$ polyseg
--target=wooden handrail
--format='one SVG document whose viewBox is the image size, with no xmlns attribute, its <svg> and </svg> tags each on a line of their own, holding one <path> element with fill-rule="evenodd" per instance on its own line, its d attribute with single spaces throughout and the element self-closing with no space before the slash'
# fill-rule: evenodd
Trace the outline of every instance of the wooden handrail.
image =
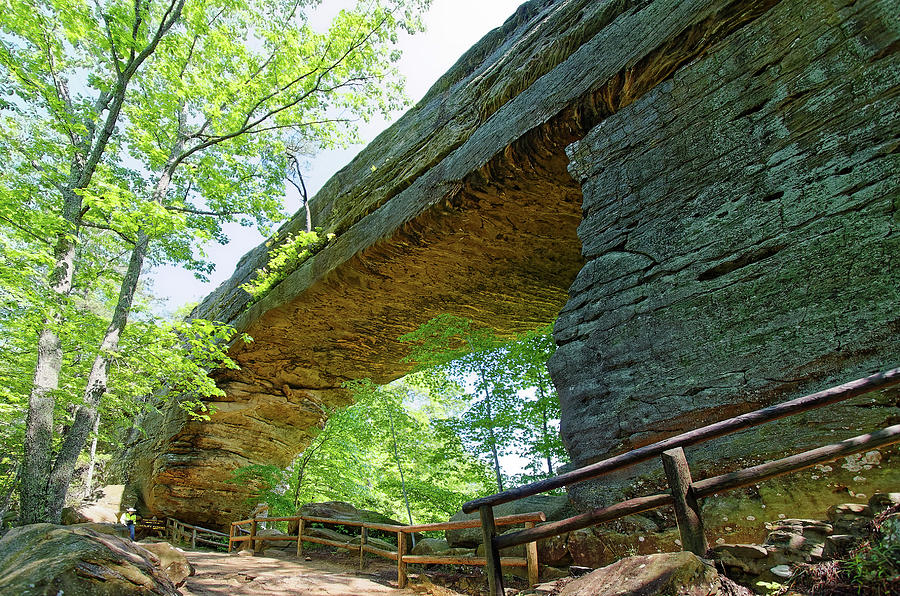
<svg viewBox="0 0 900 596">
<path fill-rule="evenodd" d="M 397 525 L 351 520 L 346 520 L 308 516 L 290 516 L 288 517 L 271 517 L 255 518 L 231 522 L 231 526 L 239 526 L 254 522 L 275 521 L 300 521 L 325 523 L 355 527 L 362 527 L 390 532 L 415 533 L 425 531 L 434 531 L 473 528 L 480 527 L 480 520 L 476 519 L 413 525 Z M 529 522 L 542 522 L 547 520 L 544 512 L 532 512 L 534 513 L 515 514 L 498 518 L 494 521 L 498 526 L 521 524 Z"/>
<path fill-rule="evenodd" d="M 302 542 L 308 542 L 360 552 L 360 566 L 363 562 L 362 555 L 366 552 L 397 561 L 399 587 L 405 587 L 407 581 L 406 566 L 411 563 L 486 565 L 488 560 L 484 557 L 428 555 L 413 555 L 406 552 L 406 535 L 422 531 L 474 528 L 481 526 L 480 520 L 476 519 L 406 526 L 300 515 L 300 516 L 254 518 L 232 522 L 228 545 L 229 553 L 235 543 L 249 542 L 254 550 L 257 543 L 268 541 L 297 541 L 298 557 L 302 552 Z M 306 522 L 315 522 L 360 527 L 363 531 L 358 545 L 347 541 L 339 541 L 311 536 L 302 532 Z M 527 567 L 530 584 L 536 584 L 538 576 L 537 543 L 528 543 L 526 558 L 500 558 L 500 565 Z M 298 521 L 298 535 L 260 536 L 255 531 L 258 522 Z M 396 533 L 398 541 L 398 551 L 383 550 L 366 544 L 366 532 L 370 528 Z M 528 528 L 533 528 L 536 522 L 542 522 L 547 519 L 543 511 L 505 516 L 496 519 L 496 525 L 510 525 L 523 524 Z M 252 524 L 249 535 L 236 535 L 244 524 Z"/>
<path fill-rule="evenodd" d="M 805 396 L 747 413 L 668 438 L 663 440 L 550 478 L 467 502 L 461 507 L 465 513 L 473 513 L 483 506 L 494 506 L 587 480 L 660 456 L 663 452 L 674 448 L 692 445 L 758 425 L 861 395 L 900 384 L 900 367 Z"/>
</svg>

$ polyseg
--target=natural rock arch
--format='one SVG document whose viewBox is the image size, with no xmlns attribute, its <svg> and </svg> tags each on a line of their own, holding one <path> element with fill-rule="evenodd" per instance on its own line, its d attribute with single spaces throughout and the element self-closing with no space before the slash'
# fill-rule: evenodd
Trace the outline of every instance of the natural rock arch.
<svg viewBox="0 0 900 596">
<path fill-rule="evenodd" d="M 335 176 L 312 201 L 315 223 L 337 234 L 337 239 L 251 306 L 241 287 L 266 262 L 266 245 L 242 258 L 233 277 L 201 304 L 196 315 L 228 322 L 256 339 L 231 351 L 242 370 L 211 373 L 226 393 L 210 423 L 189 422 L 174 408 L 152 424 L 152 436 L 128 446 L 132 485 L 147 510 L 205 524 L 219 525 L 245 512 L 249 488 L 227 483 L 231 470 L 251 462 L 285 464 L 302 449 L 312 427 L 323 421 L 323 407 L 345 403 L 341 382 L 362 376 L 385 382 L 406 373 L 397 337 L 440 312 L 464 315 L 510 334 L 552 321 L 565 304 L 555 335 L 560 348 L 551 368 L 563 402 L 564 440 L 577 463 L 680 430 L 688 422 L 745 410 L 900 360 L 896 337 L 899 276 L 891 258 L 880 272 L 864 266 L 847 281 L 867 284 L 855 322 L 876 318 L 865 330 L 846 329 L 846 352 L 827 346 L 802 353 L 796 343 L 758 357 L 741 335 L 762 319 L 744 311 L 744 327 L 715 326 L 722 313 L 703 313 L 712 294 L 739 309 L 747 296 L 728 287 L 767 287 L 773 338 L 790 330 L 800 298 L 777 287 L 785 279 L 772 274 L 807 253 L 768 237 L 743 241 L 770 206 L 791 199 L 790 170 L 781 167 L 782 185 L 766 177 L 767 164 L 793 145 L 792 133 L 805 140 L 792 154 L 800 184 L 818 184 L 815 196 L 796 201 L 828 227 L 846 222 L 845 211 L 814 208 L 842 194 L 837 176 L 849 177 L 870 195 L 847 203 L 873 212 L 856 229 L 870 249 L 897 254 L 896 222 L 897 134 L 888 114 L 897 108 L 897 26 L 889 20 L 890 2 L 834 2 L 815 15 L 798 0 L 568 1 L 532 0 L 462 57 L 420 102 Z M 847 137 L 839 156 L 851 156 L 860 169 L 831 171 L 812 140 Z M 724 361 L 735 368 L 726 386 L 709 350 L 683 348 L 698 337 L 731 342 Z M 850 101 L 867 117 L 798 119 L 815 106 Z M 833 310 L 855 300 L 834 300 L 816 311 L 815 339 L 840 318 Z M 838 241 L 810 253 L 830 273 L 853 259 L 845 246 L 834 265 L 821 258 Z M 883 418 L 891 396 L 882 396 L 868 417 Z M 283 226 L 276 239 L 302 227 L 302 216 Z M 587 488 L 579 498 L 588 503 L 605 497 Z M 701 237 L 707 219 L 716 239 Z M 707 188 L 726 194 L 708 202 Z M 805 243 L 799 231 L 785 241 Z M 670 251 L 674 241 L 694 244 Z M 731 136 L 709 142 L 724 130 Z"/>
</svg>

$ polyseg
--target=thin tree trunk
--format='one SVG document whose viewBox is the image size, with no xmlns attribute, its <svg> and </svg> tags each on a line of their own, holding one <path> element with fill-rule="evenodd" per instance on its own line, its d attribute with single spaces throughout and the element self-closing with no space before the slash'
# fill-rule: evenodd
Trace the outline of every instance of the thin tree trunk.
<svg viewBox="0 0 900 596">
<path fill-rule="evenodd" d="M 544 401 L 545 396 L 543 388 L 543 380 L 539 379 L 537 386 L 539 394 L 539 402 L 541 405 L 542 429 L 542 434 L 543 442 L 545 446 L 549 445 L 548 437 L 549 433 L 546 405 Z M 551 455 L 548 448 L 548 450 L 545 454 L 548 472 L 549 477 L 554 475 L 552 464 Z"/>
<path fill-rule="evenodd" d="M 487 399 L 487 406 L 489 422 L 488 430 L 490 439 L 492 456 L 497 484 L 499 492 L 504 491 L 503 486 L 497 446 L 496 436 L 495 436 L 491 410 L 490 396 Z"/>
<path fill-rule="evenodd" d="M 89 432 L 94 425 L 99 404 L 108 387 L 108 374 L 112 356 L 117 350 L 132 307 L 140 276 L 150 243 L 150 238 L 144 231 L 139 229 L 126 272 L 121 284 L 116 306 L 89 375 L 82 404 L 77 408 L 72 425 L 60 449 L 50 475 L 47 493 L 47 516 L 50 522 L 58 524 L 68 488 L 73 476 L 78 456 L 83 449 Z M 163 203 L 184 148 L 184 138 L 180 136 L 172 148 L 169 157 L 151 193 L 150 202 L 159 204 Z"/>
<path fill-rule="evenodd" d="M 492 410 L 492 394 L 487 388 L 487 376 L 483 367 L 479 367 L 482 381 L 488 420 L 488 430 L 490 441 L 492 457 L 494 464 L 494 469 L 499 492 L 504 491 L 503 487 L 501 471 L 499 460 L 496 436 L 494 430 L 494 426 Z"/>
<path fill-rule="evenodd" d="M 0 507 L 0 526 L 3 526 L 2 521 L 9 509 L 13 493 L 14 493 L 21 478 L 22 466 L 23 465 L 19 464 L 16 467 L 16 473 L 6 491 L 2 507 Z"/>
<path fill-rule="evenodd" d="M 48 488 L 48 504 L 47 517 L 53 523 L 58 523 L 68 488 L 73 476 L 78 456 L 84 447 L 87 437 L 95 423 L 98 405 L 108 386 L 108 373 L 113 353 L 118 350 L 120 338 L 127 322 L 150 240 L 145 233 L 139 232 L 138 240 L 132 251 L 130 262 L 121 286 L 118 300 L 113 315 L 93 364 L 88 380 L 83 402 L 76 410 L 72 425 L 67 434 L 54 464 Z"/>
<path fill-rule="evenodd" d="M 329 438 L 328 436 L 324 436 L 320 442 L 312 449 L 308 449 L 309 453 L 304 452 L 304 456 L 299 470 L 298 471 L 296 487 L 294 493 L 294 508 L 296 511 L 299 506 L 299 496 L 302 483 L 305 472 L 305 469 L 317 450 L 323 446 L 327 442 Z"/>
<path fill-rule="evenodd" d="M 393 442 L 393 448 L 395 459 L 400 475 L 402 492 L 408 515 L 410 525 L 414 524 L 405 485 L 405 480 L 397 445 L 397 440 L 393 418 L 393 412 L 389 412 L 389 419 Z M 413 545 L 415 545 L 415 541 L 413 537 Z"/>
<path fill-rule="evenodd" d="M 98 438 L 100 418 L 98 414 L 95 418 L 92 433 L 92 439 L 91 443 L 89 465 L 85 483 L 85 497 L 90 496 L 91 492 L 94 472 L 96 461 L 96 451 L 98 442 Z"/>
</svg>

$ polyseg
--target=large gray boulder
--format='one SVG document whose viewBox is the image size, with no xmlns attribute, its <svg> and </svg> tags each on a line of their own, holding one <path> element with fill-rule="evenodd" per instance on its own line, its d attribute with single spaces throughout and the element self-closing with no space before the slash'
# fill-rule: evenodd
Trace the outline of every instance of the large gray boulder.
<svg viewBox="0 0 900 596">
<path fill-rule="evenodd" d="M 160 559 L 136 543 L 84 527 L 60 526 L 49 524 L 33 524 L 12 529 L 0 541 L 0 593 L 21 596 L 124 596 L 137 594 L 152 595 L 179 595 L 174 584 L 159 567 Z"/>
</svg>

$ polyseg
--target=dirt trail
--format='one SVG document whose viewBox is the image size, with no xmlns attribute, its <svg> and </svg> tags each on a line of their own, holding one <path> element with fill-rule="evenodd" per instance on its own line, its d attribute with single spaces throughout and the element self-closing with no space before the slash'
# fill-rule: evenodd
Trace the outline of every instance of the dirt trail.
<svg viewBox="0 0 900 596">
<path fill-rule="evenodd" d="M 215 552 L 185 551 L 187 557 L 196 569 L 196 574 L 188 579 L 180 589 L 181 593 L 186 596 L 279 595 L 304 595 L 353 596 L 373 594 L 382 594 L 396 596 L 417 595 L 450 596 L 458 593 L 435 586 L 421 587 L 400 590 L 396 588 L 396 567 L 376 562 L 368 563 L 364 572 L 360 573 L 353 568 L 350 560 L 334 557 L 327 559 L 316 557 L 311 561 L 299 560 L 295 557 L 278 554 L 274 556 L 245 556 Z"/>
</svg>

